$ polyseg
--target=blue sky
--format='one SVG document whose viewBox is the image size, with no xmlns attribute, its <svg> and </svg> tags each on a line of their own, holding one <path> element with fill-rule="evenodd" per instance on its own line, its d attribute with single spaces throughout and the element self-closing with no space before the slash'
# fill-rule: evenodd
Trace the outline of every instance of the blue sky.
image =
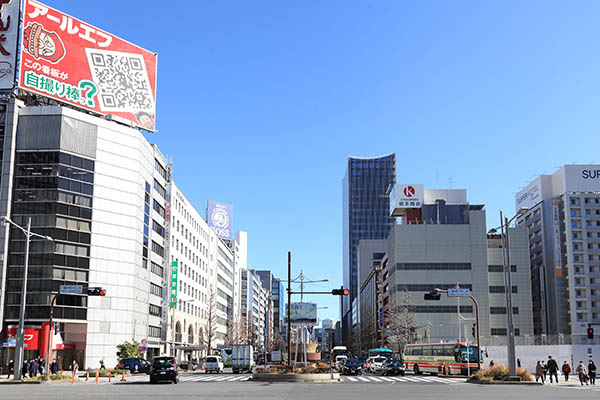
<svg viewBox="0 0 600 400">
<path fill-rule="evenodd" d="M 514 211 L 514 194 L 540 173 L 551 173 L 562 164 L 600 162 L 598 129 L 600 114 L 599 2 L 589 1 L 566 2 L 551 1 L 507 2 L 445 1 L 230 1 L 175 2 L 106 0 L 102 2 L 49 0 L 45 3 L 158 53 L 157 134 L 147 137 L 173 159 L 175 181 L 201 211 L 209 198 L 234 204 L 234 229 L 248 231 L 250 268 L 269 268 L 283 278 L 287 267 L 287 250 L 292 251 L 295 275 L 302 267 L 310 279 L 329 279 L 331 283 L 310 286 L 311 291 L 339 287 L 342 280 L 341 184 L 348 155 L 371 156 L 397 152 L 399 182 L 424 183 L 427 188 L 449 188 L 467 188 L 470 202 L 486 204 L 489 224 L 497 225 L 499 208 Z M 338 317 L 338 300 L 332 296 L 319 296 L 320 317 Z"/>
</svg>

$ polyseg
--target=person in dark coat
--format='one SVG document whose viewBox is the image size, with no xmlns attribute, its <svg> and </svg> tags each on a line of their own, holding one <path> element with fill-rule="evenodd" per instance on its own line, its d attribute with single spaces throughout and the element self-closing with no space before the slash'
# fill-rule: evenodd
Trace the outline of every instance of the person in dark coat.
<svg viewBox="0 0 600 400">
<path fill-rule="evenodd" d="M 50 366 L 50 372 L 54 375 L 58 373 L 59 367 L 58 369 L 58 364 L 56 360 L 53 360 Z"/>
<path fill-rule="evenodd" d="M 553 383 L 553 376 L 555 377 L 556 383 L 559 383 L 558 379 L 558 375 L 559 367 L 556 361 L 551 357 L 553 356 L 548 356 L 548 361 L 546 365 L 550 378 L 550 383 Z"/>
<path fill-rule="evenodd" d="M 37 376 L 37 362 L 34 360 L 36 359 L 33 359 L 30 361 L 29 370 L 30 377 L 33 377 Z"/>
<path fill-rule="evenodd" d="M 25 378 L 29 372 L 29 368 L 30 368 L 28 359 L 27 361 L 26 359 L 23 364 L 22 373 L 22 377 Z"/>
<path fill-rule="evenodd" d="M 588 375 L 590 379 L 590 383 L 593 385 L 595 385 L 596 373 L 596 369 L 597 369 L 593 360 L 590 360 L 588 366 Z"/>
<path fill-rule="evenodd" d="M 565 377 L 565 382 L 568 381 L 569 377 L 569 373 L 570 374 L 572 370 L 570 364 L 566 361 L 564 361 L 564 363 L 562 367 L 562 371 Z"/>
<path fill-rule="evenodd" d="M 9 379 L 12 374 L 14 377 L 14 361 L 12 360 L 9 361 L 8 370 L 8 374 L 7 379 Z"/>
</svg>

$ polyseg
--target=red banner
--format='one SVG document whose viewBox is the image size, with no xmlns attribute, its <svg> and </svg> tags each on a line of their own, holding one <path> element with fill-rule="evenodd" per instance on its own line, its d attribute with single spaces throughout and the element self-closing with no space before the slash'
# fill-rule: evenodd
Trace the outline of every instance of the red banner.
<svg viewBox="0 0 600 400">
<path fill-rule="evenodd" d="M 24 329 L 25 336 L 24 344 L 26 345 L 25 350 L 39 350 L 39 339 L 40 329 L 28 328 Z M 7 328 L 6 331 L 7 339 L 15 339 L 16 341 L 17 328 Z"/>
<path fill-rule="evenodd" d="M 19 84 L 20 88 L 101 114 L 117 116 L 141 128 L 153 131 L 155 126 L 156 73 L 157 55 L 34 0 L 25 0 L 24 6 Z"/>
</svg>

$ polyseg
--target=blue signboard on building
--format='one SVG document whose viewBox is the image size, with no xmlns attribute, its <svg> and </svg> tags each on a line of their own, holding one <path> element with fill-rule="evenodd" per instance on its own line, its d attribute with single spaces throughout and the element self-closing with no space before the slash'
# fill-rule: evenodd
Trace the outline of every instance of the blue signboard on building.
<svg viewBox="0 0 600 400">
<path fill-rule="evenodd" d="M 209 200 L 208 205 L 207 219 L 209 226 L 215 230 L 220 238 L 232 240 L 233 238 L 233 227 L 232 225 L 233 209 L 232 205 Z"/>
</svg>

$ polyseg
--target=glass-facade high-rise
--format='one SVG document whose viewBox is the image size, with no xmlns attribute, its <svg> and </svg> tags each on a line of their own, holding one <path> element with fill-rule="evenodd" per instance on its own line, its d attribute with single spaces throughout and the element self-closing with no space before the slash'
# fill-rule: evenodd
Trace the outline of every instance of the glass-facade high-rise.
<svg viewBox="0 0 600 400">
<path fill-rule="evenodd" d="M 370 158 L 348 157 L 346 174 L 343 180 L 343 272 L 344 286 L 350 289 L 350 295 L 343 298 L 341 308 L 341 313 L 343 341 L 348 343 L 351 339 L 352 315 L 352 304 L 358 304 L 355 300 L 358 295 L 359 282 L 358 259 L 357 248 L 360 239 L 385 239 L 394 223 L 394 219 L 390 215 L 390 185 L 394 185 L 396 181 L 396 155 L 393 153 L 385 156 Z"/>
</svg>

